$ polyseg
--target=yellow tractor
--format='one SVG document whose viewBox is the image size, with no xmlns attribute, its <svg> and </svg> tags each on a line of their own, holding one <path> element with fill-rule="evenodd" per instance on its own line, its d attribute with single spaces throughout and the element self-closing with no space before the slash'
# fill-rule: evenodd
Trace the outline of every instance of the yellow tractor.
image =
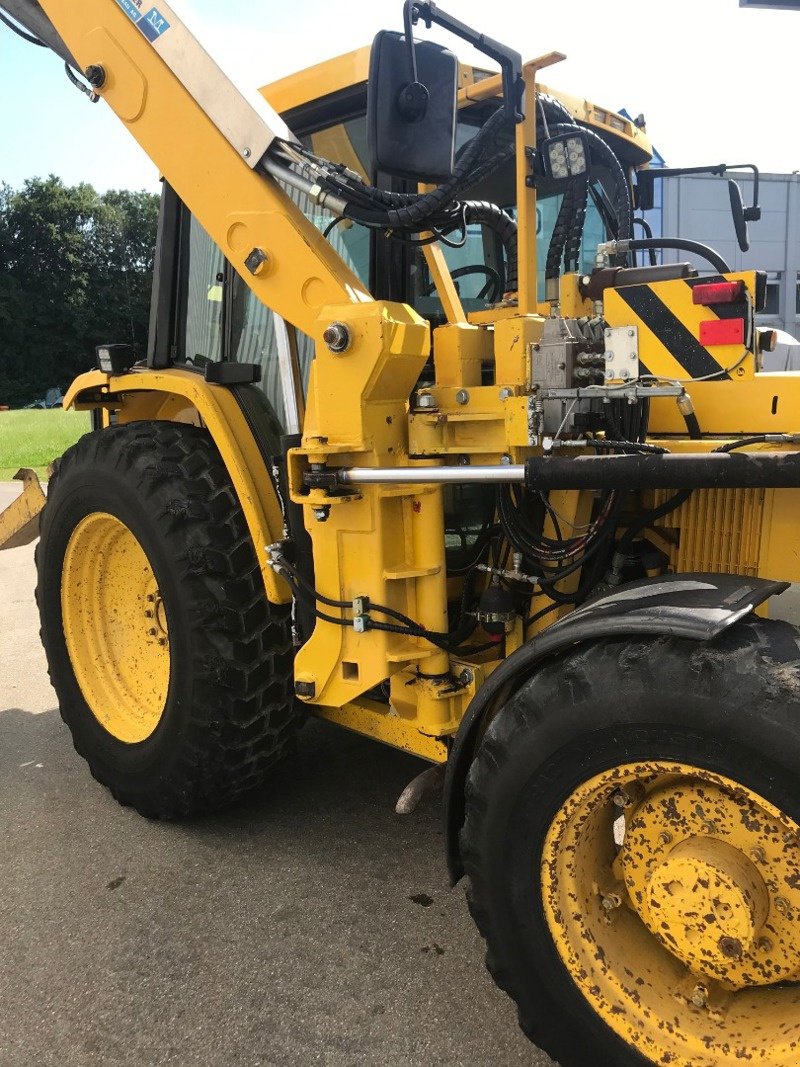
<svg viewBox="0 0 800 1067">
<path fill-rule="evenodd" d="M 768 618 L 770 600 L 800 578 L 800 376 L 761 370 L 774 336 L 755 324 L 766 295 L 766 274 L 735 271 L 710 247 L 633 230 L 660 180 L 643 124 L 539 84 L 540 72 L 564 57 L 555 53 L 530 61 L 423 0 L 406 2 L 402 31 L 381 33 L 372 46 L 248 94 L 227 78 L 165 0 L 0 0 L 11 26 L 61 55 L 74 81 L 113 110 L 165 176 L 147 358 L 113 343 L 98 349 L 98 366 L 71 385 L 65 406 L 92 412 L 95 427 L 58 461 L 39 524 L 38 597 L 49 672 L 77 750 L 118 800 L 153 818 L 177 818 L 225 804 L 263 783 L 309 713 L 423 758 L 433 766 L 400 798 L 405 811 L 438 782 L 443 785 L 447 863 L 454 883 L 463 877 L 495 981 L 517 1002 L 522 1030 L 562 1065 L 791 1066 L 800 1062 L 800 652 L 797 627 Z M 434 23 L 487 54 L 500 73 L 463 65 L 423 32 Z M 731 208 L 741 245 L 759 213 L 730 181 Z M 663 248 L 686 254 L 685 262 L 658 263 Z M 19 523 L 34 531 L 38 497 Z"/>
</svg>

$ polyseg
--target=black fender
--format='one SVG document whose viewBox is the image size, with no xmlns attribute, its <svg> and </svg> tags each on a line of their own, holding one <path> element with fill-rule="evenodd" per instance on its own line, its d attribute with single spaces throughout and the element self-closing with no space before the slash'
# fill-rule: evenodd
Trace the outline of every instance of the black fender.
<svg viewBox="0 0 800 1067">
<path fill-rule="evenodd" d="M 609 637 L 649 635 L 680 636 L 701 642 L 709 641 L 747 615 L 771 597 L 788 589 L 789 583 L 729 574 L 678 574 L 637 581 L 598 596 L 557 621 L 508 657 L 479 689 L 463 716 L 447 761 L 444 791 L 444 805 L 446 861 L 453 885 L 464 875 L 458 837 L 464 822 L 466 780 L 485 726 L 494 711 L 528 680 L 538 666 L 577 644 Z"/>
</svg>

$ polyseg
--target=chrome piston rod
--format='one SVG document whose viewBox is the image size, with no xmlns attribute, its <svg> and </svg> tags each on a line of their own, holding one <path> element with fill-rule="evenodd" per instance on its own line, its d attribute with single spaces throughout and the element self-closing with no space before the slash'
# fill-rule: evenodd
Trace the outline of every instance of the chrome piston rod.
<svg viewBox="0 0 800 1067">
<path fill-rule="evenodd" d="M 385 484 L 390 483 L 413 484 L 512 483 L 521 483 L 525 481 L 525 467 L 521 465 L 499 465 L 494 466 L 418 467 L 374 468 L 355 468 L 337 471 L 337 480 L 343 484 Z"/>
</svg>

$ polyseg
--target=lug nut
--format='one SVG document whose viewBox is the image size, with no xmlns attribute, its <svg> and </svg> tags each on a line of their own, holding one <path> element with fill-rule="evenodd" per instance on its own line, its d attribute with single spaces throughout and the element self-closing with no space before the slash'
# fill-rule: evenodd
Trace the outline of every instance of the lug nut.
<svg viewBox="0 0 800 1067">
<path fill-rule="evenodd" d="M 705 986 L 698 984 L 693 990 L 690 997 L 690 1000 L 693 1005 L 698 1008 L 703 1008 L 707 1007 L 708 999 L 708 992 Z"/>
<path fill-rule="evenodd" d="M 436 399 L 432 393 L 417 393 L 416 400 L 416 407 L 421 410 L 428 410 L 436 407 Z"/>
<path fill-rule="evenodd" d="M 326 328 L 323 334 L 323 339 L 329 350 L 337 354 L 342 354 L 351 346 L 351 334 L 349 329 L 345 323 L 339 322 L 334 322 Z"/>
</svg>

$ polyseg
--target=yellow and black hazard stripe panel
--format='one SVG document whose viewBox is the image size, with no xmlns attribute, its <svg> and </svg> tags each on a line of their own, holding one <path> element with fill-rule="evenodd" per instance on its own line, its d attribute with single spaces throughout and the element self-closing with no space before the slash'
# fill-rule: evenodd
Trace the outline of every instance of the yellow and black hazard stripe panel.
<svg viewBox="0 0 800 1067">
<path fill-rule="evenodd" d="M 753 349 L 754 308 L 756 304 L 756 272 L 745 272 L 741 274 L 684 279 L 606 290 L 604 295 L 605 319 L 611 327 L 635 326 L 638 330 L 640 373 L 669 379 L 715 381 L 729 380 L 734 370 L 738 377 L 753 376 L 754 360 L 745 358 Z"/>
</svg>

